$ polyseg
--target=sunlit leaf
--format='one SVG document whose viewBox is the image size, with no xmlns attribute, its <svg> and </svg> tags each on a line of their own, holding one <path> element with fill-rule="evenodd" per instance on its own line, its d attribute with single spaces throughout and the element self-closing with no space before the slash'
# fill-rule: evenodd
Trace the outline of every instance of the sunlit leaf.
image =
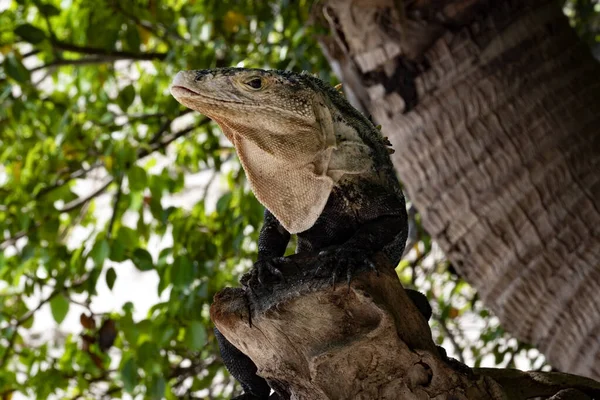
<svg viewBox="0 0 600 400">
<path fill-rule="evenodd" d="M 110 245 L 106 239 L 103 239 L 96 241 L 89 255 L 94 262 L 96 266 L 101 267 L 106 259 L 110 253 Z"/>
<path fill-rule="evenodd" d="M 201 322 L 197 321 L 192 321 L 189 327 L 186 331 L 187 337 L 187 341 L 189 348 L 195 350 L 199 350 L 205 345 L 207 337 L 206 332 L 206 328 Z"/>
<path fill-rule="evenodd" d="M 112 267 L 111 267 L 107 270 L 106 275 L 106 281 L 108 288 L 112 290 L 114 286 L 117 276 L 115 269 Z"/>
<path fill-rule="evenodd" d="M 153 400 L 159 400 L 163 399 L 165 392 L 166 387 L 166 383 L 163 377 L 161 376 L 157 376 L 153 377 L 152 382 L 150 388 L 150 398 Z"/>
<path fill-rule="evenodd" d="M 14 54 L 8 54 L 5 59 L 3 64 L 7 75 L 18 82 L 24 83 L 30 79 L 30 74 L 29 72 L 22 63 L 22 62 L 15 57 Z"/>
<path fill-rule="evenodd" d="M 121 110 L 126 111 L 130 107 L 133 102 L 135 98 L 135 93 L 136 91 L 133 85 L 130 84 L 121 89 L 117 98 L 117 103 L 121 109 Z"/>
<path fill-rule="evenodd" d="M 147 250 L 141 248 L 137 248 L 133 253 L 132 260 L 137 268 L 142 271 L 152 270 L 154 267 L 152 258 L 150 254 Z"/>
<path fill-rule="evenodd" d="M 131 394 L 134 390 L 138 382 L 138 378 L 137 367 L 133 358 L 128 358 L 123 364 L 121 370 L 121 378 L 123 382 L 124 388 L 127 392 Z"/>
<path fill-rule="evenodd" d="M 70 304 L 69 300 L 64 295 L 60 294 L 52 298 L 50 302 L 50 306 L 52 314 L 54 319 L 58 324 L 62 323 L 68 313 Z"/>
</svg>

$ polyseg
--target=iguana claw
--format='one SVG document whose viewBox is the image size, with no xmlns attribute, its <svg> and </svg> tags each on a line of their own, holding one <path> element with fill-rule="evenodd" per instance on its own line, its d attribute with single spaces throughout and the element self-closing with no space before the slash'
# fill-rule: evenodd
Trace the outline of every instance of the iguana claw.
<svg viewBox="0 0 600 400">
<path fill-rule="evenodd" d="M 258 288 L 264 287 L 270 283 L 277 282 L 284 282 L 286 281 L 284 276 L 280 269 L 282 265 L 288 262 L 287 257 L 277 257 L 269 259 L 260 260 L 255 263 L 253 268 L 241 277 L 240 282 L 243 286 L 247 287 L 251 290 Z"/>
<path fill-rule="evenodd" d="M 379 274 L 377 267 L 363 251 L 340 246 L 324 250 L 319 253 L 320 262 L 313 275 L 317 277 L 324 268 L 331 272 L 332 282 L 334 289 L 339 276 L 345 272 L 347 283 L 349 287 L 353 277 L 359 272 L 367 268 L 371 269 Z"/>
</svg>

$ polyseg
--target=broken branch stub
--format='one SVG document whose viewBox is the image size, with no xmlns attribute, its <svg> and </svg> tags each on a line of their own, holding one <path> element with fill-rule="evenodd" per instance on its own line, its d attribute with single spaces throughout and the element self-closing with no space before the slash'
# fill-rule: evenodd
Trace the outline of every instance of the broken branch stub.
<svg viewBox="0 0 600 400">
<path fill-rule="evenodd" d="M 250 357 L 258 368 L 258 373 L 269 381 L 270 385 L 286 392 L 291 399 L 504 399 L 502 389 L 492 379 L 457 371 L 441 358 L 431 336 L 430 328 L 402 287 L 394 271 L 380 256 L 377 261 L 381 272 L 365 271 L 355 276 L 349 288 L 346 284 L 333 288 L 329 278 L 307 278 L 311 272 L 303 273 L 301 268 L 284 270 L 285 282 L 272 285 L 272 291 L 254 295 L 241 289 L 227 288 L 216 295 L 211 310 L 211 317 L 219 330 L 230 342 Z M 310 261 L 303 257 L 300 264 L 311 266 Z"/>
</svg>

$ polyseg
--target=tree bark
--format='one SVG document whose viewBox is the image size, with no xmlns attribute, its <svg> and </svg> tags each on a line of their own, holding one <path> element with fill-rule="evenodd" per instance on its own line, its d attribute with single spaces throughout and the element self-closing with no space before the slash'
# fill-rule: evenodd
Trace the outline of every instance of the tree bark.
<svg viewBox="0 0 600 400">
<path fill-rule="evenodd" d="M 487 306 L 498 316 L 504 327 L 516 337 L 537 346 L 557 369 L 600 379 L 600 68 L 569 26 L 557 1 L 412 0 L 406 1 L 327 0 L 319 4 L 316 12 L 329 27 L 332 35 L 320 38 L 324 51 L 341 78 L 350 101 L 372 115 L 397 150 L 392 158 L 408 195 L 422 215 L 423 225 L 439 244 L 461 275 L 477 289 Z"/>
<path fill-rule="evenodd" d="M 330 278 L 307 278 L 314 260 L 308 257 L 298 258 L 301 268 L 284 270 L 285 282 L 270 286 L 270 292 L 257 293 L 227 287 L 217 295 L 211 309 L 211 318 L 219 330 L 233 344 L 253 360 L 262 376 L 287 399 L 368 399 L 505 400 L 518 400 L 541 396 L 555 400 L 571 398 L 582 399 L 600 396 L 600 384 L 589 379 L 560 373 L 526 373 L 521 371 L 488 369 L 472 370 L 454 360 L 443 359 L 434 343 L 427 323 L 404 291 L 391 264 L 382 256 L 377 258 L 379 274 L 370 270 L 355 277 L 351 284 L 332 287 Z"/>
</svg>

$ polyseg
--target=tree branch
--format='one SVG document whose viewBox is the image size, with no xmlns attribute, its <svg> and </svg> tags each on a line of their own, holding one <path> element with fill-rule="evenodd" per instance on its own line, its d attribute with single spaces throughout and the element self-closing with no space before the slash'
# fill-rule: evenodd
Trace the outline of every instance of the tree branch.
<svg viewBox="0 0 600 400">
<path fill-rule="evenodd" d="M 465 363 L 464 357 L 462 353 L 462 348 L 458 344 L 454 335 L 450 330 L 444 320 L 437 315 L 433 314 L 436 321 L 440 326 L 452 344 L 455 350 L 456 357 L 461 363 Z"/>
<path fill-rule="evenodd" d="M 56 67 L 74 65 L 83 65 L 98 64 L 112 62 L 120 60 L 152 60 L 152 58 L 137 57 L 131 56 L 107 55 L 101 56 L 94 56 L 85 58 L 75 59 L 58 59 L 49 63 L 39 66 L 33 68 L 29 70 L 32 73 L 36 71 L 48 68 L 52 68 Z"/>
<path fill-rule="evenodd" d="M 600 398 L 600 383 L 592 379 L 566 373 L 552 372 L 544 372 L 532 371 L 526 372 L 514 369 L 478 368 L 473 370 L 475 372 L 490 377 L 500 384 L 506 392 L 508 399 L 525 399 L 551 396 L 565 389 L 575 389 L 593 398 Z"/>
<path fill-rule="evenodd" d="M 66 213 L 78 208 L 99 195 L 104 192 L 113 181 L 113 178 L 109 178 L 108 180 L 97 189 L 86 196 L 72 201 L 72 202 L 66 204 L 63 208 L 58 210 L 59 213 Z"/>
<path fill-rule="evenodd" d="M 57 40 L 52 41 L 53 46 L 61 50 L 84 54 L 107 56 L 116 59 L 148 60 L 163 60 L 167 57 L 168 53 L 152 52 L 140 52 L 120 51 L 86 46 L 82 46 Z"/>
<path fill-rule="evenodd" d="M 600 395 L 600 383 L 566 374 L 526 373 L 520 371 L 479 369 L 474 371 L 455 360 L 444 358 L 432 341 L 430 328 L 402 287 L 393 268 L 383 256 L 377 255 L 373 260 L 378 266 L 379 274 L 369 270 L 357 273 L 348 287 L 332 288 L 329 276 L 315 276 L 313 271 L 319 264 L 319 257 L 297 254 L 287 258 L 291 261 L 280 268 L 285 280 L 269 285 L 268 291 L 257 288 L 250 290 L 227 288 L 218 293 L 210 310 L 211 318 L 221 333 L 256 364 L 261 375 L 275 386 L 287 398 L 308 398 L 315 400 L 338 398 L 416 399 L 523 400 L 540 396 L 561 398 L 565 389 L 578 391 L 592 397 Z"/>
</svg>

